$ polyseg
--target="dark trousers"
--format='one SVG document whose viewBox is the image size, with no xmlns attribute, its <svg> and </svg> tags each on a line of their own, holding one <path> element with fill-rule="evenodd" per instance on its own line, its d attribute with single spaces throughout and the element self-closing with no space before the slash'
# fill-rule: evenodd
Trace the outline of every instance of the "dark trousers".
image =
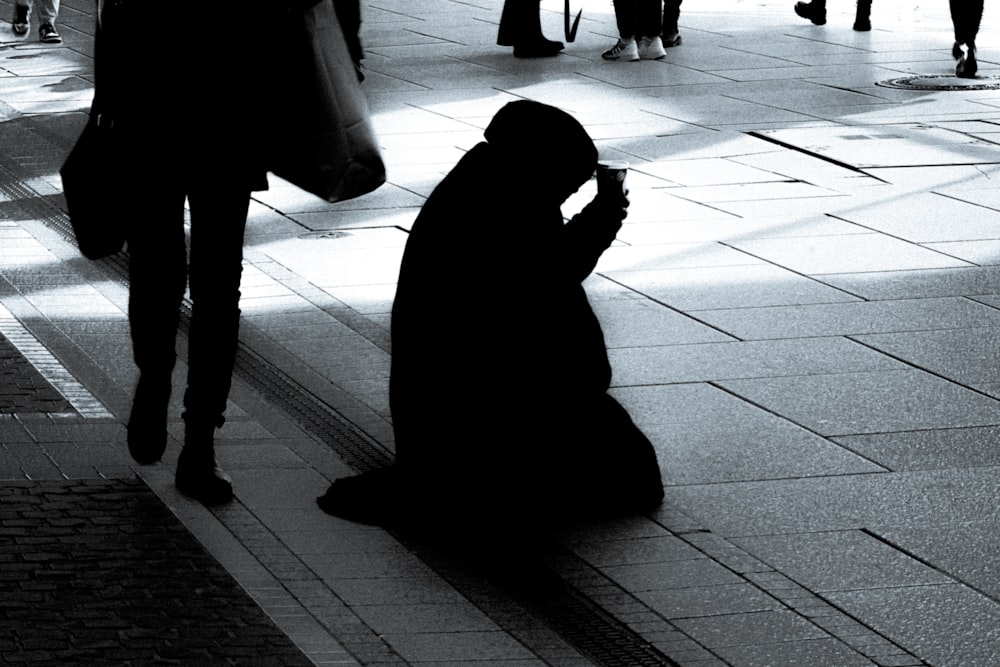
<svg viewBox="0 0 1000 667">
<path fill-rule="evenodd" d="M 624 38 L 635 37 L 654 37 L 660 34 L 662 16 L 660 6 L 660 0 L 614 0 L 614 8 L 619 35 Z"/>
<path fill-rule="evenodd" d="M 499 26 L 497 44 L 503 46 L 511 46 L 528 43 L 533 40 L 542 38 L 542 34 L 540 18 L 540 0 L 506 0 L 503 8 Z"/>
<path fill-rule="evenodd" d="M 140 213 L 128 238 L 130 286 L 129 316 L 135 361 L 141 374 L 154 376 L 172 371 L 176 360 L 176 338 L 183 295 L 189 281 L 192 313 L 189 341 L 189 370 L 184 402 L 186 420 L 222 426 L 237 346 L 240 314 L 239 305 L 244 236 L 250 191 L 244 183 L 229 183 L 206 179 L 201 182 L 185 183 L 172 179 L 147 181 L 136 209 Z M 191 245 L 189 258 L 184 231 L 184 203 L 186 198 L 191 212 Z"/>
<path fill-rule="evenodd" d="M 678 22 L 680 14 L 680 8 L 683 0 L 664 0 L 662 23 L 662 31 L 664 35 L 676 32 L 678 31 Z"/>
<path fill-rule="evenodd" d="M 649 37 L 677 32 L 682 0 L 664 0 L 662 14 L 660 8 L 660 0 L 614 0 L 614 5 L 617 25 L 620 37 Z"/>
<path fill-rule="evenodd" d="M 950 11 L 954 29 L 955 41 L 961 44 L 975 44 L 981 22 L 984 6 L 984 0 L 950 0 Z"/>
</svg>

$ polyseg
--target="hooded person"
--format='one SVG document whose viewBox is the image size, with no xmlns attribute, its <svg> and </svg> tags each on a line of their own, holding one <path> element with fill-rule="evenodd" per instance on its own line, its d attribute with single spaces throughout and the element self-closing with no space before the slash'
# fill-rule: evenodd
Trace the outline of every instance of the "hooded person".
<svg viewBox="0 0 1000 667">
<path fill-rule="evenodd" d="M 546 523 L 573 516 L 613 515 L 652 510 L 662 499 L 663 489 L 654 448 L 608 391 L 612 375 L 602 331 L 581 284 L 613 241 L 625 217 L 627 202 L 599 195 L 567 223 L 559 207 L 594 174 L 598 151 L 582 126 L 566 112 L 533 101 L 515 101 L 500 109 L 485 131 L 485 141 L 475 145 L 433 191 L 415 221 L 403 254 L 391 320 L 392 352 L 390 400 L 396 444 L 396 464 L 391 468 L 335 482 L 319 501 L 324 511 L 347 518 L 383 524 L 402 504 L 414 511 L 452 519 L 486 518 L 511 524 Z"/>
</svg>

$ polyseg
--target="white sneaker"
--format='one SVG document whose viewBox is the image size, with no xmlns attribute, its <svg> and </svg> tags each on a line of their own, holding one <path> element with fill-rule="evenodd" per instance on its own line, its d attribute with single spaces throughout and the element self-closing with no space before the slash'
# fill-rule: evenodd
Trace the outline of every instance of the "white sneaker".
<svg viewBox="0 0 1000 667">
<path fill-rule="evenodd" d="M 643 37 L 639 40 L 637 48 L 640 59 L 660 59 L 665 57 L 666 53 L 660 35 L 653 37 Z"/>
<path fill-rule="evenodd" d="M 640 58 L 638 47 L 635 38 L 622 39 L 620 38 L 615 46 L 602 53 L 602 58 L 606 60 L 634 61 L 638 61 Z"/>
</svg>

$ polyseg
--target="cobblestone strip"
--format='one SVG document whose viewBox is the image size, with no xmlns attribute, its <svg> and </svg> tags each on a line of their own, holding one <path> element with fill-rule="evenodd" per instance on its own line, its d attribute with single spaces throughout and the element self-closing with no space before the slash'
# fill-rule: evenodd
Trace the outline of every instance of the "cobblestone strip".
<svg viewBox="0 0 1000 667">
<path fill-rule="evenodd" d="M 5 482 L 0 488 L 0 664 L 160 664 L 164 665 L 245 664 L 303 667 L 311 664 L 304 654 L 287 638 L 141 480 L 114 480 Z"/>
</svg>

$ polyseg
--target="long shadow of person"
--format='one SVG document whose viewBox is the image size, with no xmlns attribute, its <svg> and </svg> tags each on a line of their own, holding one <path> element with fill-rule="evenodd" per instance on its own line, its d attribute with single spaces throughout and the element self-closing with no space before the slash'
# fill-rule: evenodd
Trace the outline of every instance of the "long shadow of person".
<svg viewBox="0 0 1000 667">
<path fill-rule="evenodd" d="M 500 109 L 487 128 L 484 141 L 472 148 L 434 190 L 415 221 L 403 255 L 391 319 L 392 351 L 390 398 L 398 459 L 391 467 L 335 481 L 318 503 L 329 514 L 366 523 L 415 526 L 468 538 L 477 531 L 498 535 L 532 534 L 564 521 L 648 512 L 662 502 L 663 488 L 654 448 L 620 404 L 607 393 L 612 375 L 602 331 L 581 284 L 620 229 L 628 201 L 600 194 L 567 223 L 559 208 L 595 171 L 598 150 L 582 126 L 566 112 L 533 101 L 515 101 Z"/>
</svg>

